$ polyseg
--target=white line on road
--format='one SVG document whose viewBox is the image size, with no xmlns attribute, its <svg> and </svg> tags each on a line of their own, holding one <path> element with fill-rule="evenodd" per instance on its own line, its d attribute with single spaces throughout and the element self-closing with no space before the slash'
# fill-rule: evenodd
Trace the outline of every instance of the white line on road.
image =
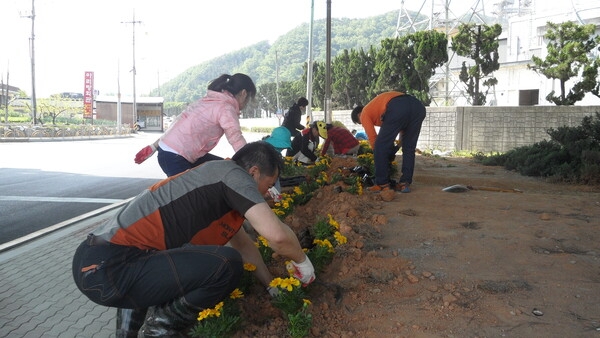
<svg viewBox="0 0 600 338">
<path fill-rule="evenodd" d="M 98 203 L 109 204 L 118 203 L 123 201 L 123 199 L 116 199 L 94 198 L 83 198 L 61 197 L 43 197 L 21 196 L 0 196 L 0 201 L 15 201 L 38 202 L 58 202 L 65 203 L 63 202 L 86 203 Z"/>
</svg>

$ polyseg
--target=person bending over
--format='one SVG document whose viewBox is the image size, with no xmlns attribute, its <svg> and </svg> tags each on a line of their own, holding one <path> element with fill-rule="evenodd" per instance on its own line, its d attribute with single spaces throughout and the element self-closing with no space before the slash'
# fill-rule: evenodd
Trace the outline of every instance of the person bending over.
<svg viewBox="0 0 600 338">
<path fill-rule="evenodd" d="M 244 270 L 243 263 L 250 263 L 256 266 L 255 277 L 267 288 L 273 278 L 253 241 L 241 225 L 247 220 L 256 232 L 266 238 L 275 252 L 291 260 L 296 270 L 296 276 L 305 285 L 315 280 L 314 267 L 302 249 L 294 232 L 276 216 L 263 197 L 278 178 L 283 166 L 281 154 L 271 145 L 263 141 L 256 141 L 246 145 L 236 152 L 230 160 L 215 160 L 161 181 L 147 189 L 123 206 L 117 214 L 92 231 L 76 250 L 72 263 L 74 281 L 81 292 L 95 303 L 105 306 L 136 310 L 138 315 L 148 309 L 145 318 L 130 317 L 118 328 L 117 337 L 131 337 L 138 333 L 142 337 L 177 336 L 181 330 L 193 324 L 202 309 L 212 308 L 226 297 L 238 286 Z"/>
<path fill-rule="evenodd" d="M 422 124 L 426 114 L 426 109 L 422 102 L 413 96 L 401 92 L 389 91 L 378 95 L 365 106 L 356 106 L 351 113 L 352 122 L 363 125 L 374 153 L 375 179 L 375 185 L 368 190 L 377 191 L 390 189 L 389 165 L 389 159 L 398 150 L 395 146 L 395 141 L 399 134 L 401 135 L 402 158 L 401 176 L 396 190 L 403 192 L 410 192 L 410 186 L 413 180 L 416 147 Z M 375 131 L 375 126 L 380 126 L 379 134 Z"/>
</svg>

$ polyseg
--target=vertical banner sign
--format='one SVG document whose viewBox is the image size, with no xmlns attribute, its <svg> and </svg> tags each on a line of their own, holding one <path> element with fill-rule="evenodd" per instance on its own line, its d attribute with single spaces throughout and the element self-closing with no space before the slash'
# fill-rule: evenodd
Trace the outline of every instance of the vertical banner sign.
<svg viewBox="0 0 600 338">
<path fill-rule="evenodd" d="M 93 104 L 94 82 L 94 73 L 85 71 L 84 88 L 84 92 L 83 96 L 84 100 L 84 108 L 83 119 L 93 119 Z"/>
</svg>

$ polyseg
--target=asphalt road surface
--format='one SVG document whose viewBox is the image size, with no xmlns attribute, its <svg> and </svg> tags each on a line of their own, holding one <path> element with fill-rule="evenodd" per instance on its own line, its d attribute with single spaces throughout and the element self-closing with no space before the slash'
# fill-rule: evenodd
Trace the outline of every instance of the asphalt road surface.
<svg viewBox="0 0 600 338">
<path fill-rule="evenodd" d="M 138 150 L 151 143 L 159 137 L 160 133 L 142 132 L 131 137 L 115 139 L 109 138 L 100 140 L 41 142 L 0 142 L 0 245 L 58 226 L 84 214 L 125 201 L 135 196 L 152 184 L 166 177 L 157 163 L 156 155 L 140 165 L 134 163 L 133 159 Z M 231 147 L 223 136 L 220 143 L 211 153 L 225 157 L 234 155 Z M 259 139 L 262 135 L 245 133 L 248 142 Z"/>
</svg>

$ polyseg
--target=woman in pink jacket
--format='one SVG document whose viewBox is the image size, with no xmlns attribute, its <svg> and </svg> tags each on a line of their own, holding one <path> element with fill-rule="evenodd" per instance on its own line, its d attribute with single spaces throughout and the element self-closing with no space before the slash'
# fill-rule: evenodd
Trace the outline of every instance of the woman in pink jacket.
<svg viewBox="0 0 600 338">
<path fill-rule="evenodd" d="M 208 161 L 222 159 L 221 157 L 209 153 L 218 143 L 224 133 L 235 152 L 245 145 L 246 141 L 242 134 L 239 119 L 240 112 L 256 94 L 256 88 L 251 78 L 244 74 L 238 73 L 233 75 L 223 74 L 209 84 L 206 96 L 192 104 L 181 113 L 170 127 L 157 142 L 143 149 L 136 155 L 135 162 L 140 163 L 152 155 L 154 151 L 158 151 L 158 162 L 165 174 L 170 177 Z"/>
</svg>

